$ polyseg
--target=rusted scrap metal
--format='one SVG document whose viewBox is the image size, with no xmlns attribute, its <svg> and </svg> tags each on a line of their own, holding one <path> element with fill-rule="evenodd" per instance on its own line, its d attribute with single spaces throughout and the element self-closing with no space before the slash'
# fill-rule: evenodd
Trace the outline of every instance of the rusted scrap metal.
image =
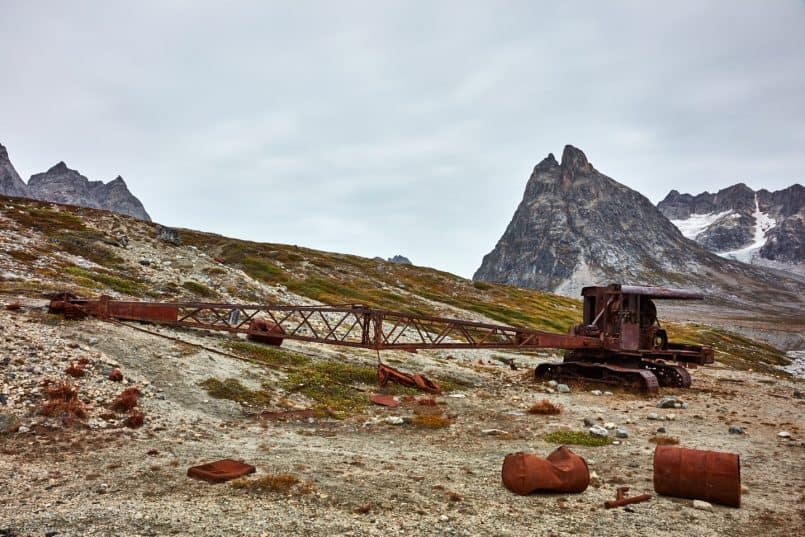
<svg viewBox="0 0 805 537">
<path fill-rule="evenodd" d="M 140 321 L 166 325 L 246 334 L 251 339 L 279 346 L 286 339 L 377 350 L 399 350 L 413 352 L 419 349 L 487 349 L 530 350 L 550 348 L 566 350 L 564 363 L 542 364 L 534 371 L 537 379 L 578 379 L 606 383 L 626 384 L 643 391 L 654 391 L 660 386 L 689 387 L 692 379 L 686 368 L 713 362 L 713 351 L 710 347 L 671 343 L 657 318 L 653 299 L 701 299 L 700 294 L 687 291 L 613 284 L 605 287 L 585 287 L 582 293 L 584 299 L 583 322 L 571 328 L 567 335 L 525 328 L 376 309 L 361 305 L 333 306 L 251 305 L 194 302 L 158 303 L 113 300 L 106 295 L 94 300 L 81 299 L 65 292 L 53 298 L 49 311 L 74 317 L 93 316 L 102 319 Z M 392 379 L 430 391 L 435 388 L 423 377 L 379 371 L 379 378 Z"/>
<path fill-rule="evenodd" d="M 587 489 L 590 481 L 590 475 L 586 461 L 565 446 L 561 446 L 555 450 L 544 459 L 530 453 L 520 452 L 508 454 L 504 460 L 502 470 L 502 480 L 505 487 L 515 493 L 521 495 L 526 495 L 536 492 L 580 493 Z"/>
<path fill-rule="evenodd" d="M 740 507 L 741 497 L 740 466 L 740 458 L 738 454 L 722 452 L 689 449 L 670 446 L 657 446 L 654 455 L 654 469 L 653 482 L 655 492 L 663 495 L 701 500 L 733 507 Z"/>
<path fill-rule="evenodd" d="M 377 369 L 378 384 L 382 387 L 391 382 L 411 387 L 417 388 L 428 393 L 441 394 L 441 389 L 437 383 L 420 374 L 416 373 L 410 374 L 402 372 L 383 363 L 379 363 Z"/>
<path fill-rule="evenodd" d="M 256 472 L 256 468 L 254 466 L 230 459 L 224 459 L 213 462 L 188 468 L 187 476 L 213 483 L 220 483 Z"/>
<path fill-rule="evenodd" d="M 276 324 L 269 322 L 264 319 L 253 319 L 249 325 L 249 330 L 247 334 L 248 339 L 256 341 L 273 346 L 281 346 L 285 332 L 282 327 Z"/>
<path fill-rule="evenodd" d="M 393 396 L 385 394 L 372 394 L 370 397 L 370 401 L 375 404 L 391 408 L 396 408 L 401 404 Z"/>
<path fill-rule="evenodd" d="M 603 503 L 606 509 L 615 508 L 646 501 L 652 498 L 652 495 L 648 494 L 643 494 L 635 496 L 627 497 L 625 493 L 629 491 L 629 487 L 618 487 L 616 490 L 616 500 L 608 500 Z"/>
</svg>

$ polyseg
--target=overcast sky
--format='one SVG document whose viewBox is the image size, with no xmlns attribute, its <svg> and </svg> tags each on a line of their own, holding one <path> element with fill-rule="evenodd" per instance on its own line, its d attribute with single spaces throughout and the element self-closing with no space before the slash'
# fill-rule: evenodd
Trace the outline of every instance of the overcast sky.
<svg viewBox="0 0 805 537">
<path fill-rule="evenodd" d="M 779 189 L 805 178 L 805 5 L 804 1 L 702 2 L 422 2 L 264 2 L 142 1 L 55 2 L 0 0 L 0 140 L 24 180 L 62 160 L 94 181 L 122 175 L 156 222 L 261 241 L 287 243 L 366 256 L 405 254 L 414 262 L 470 277 L 502 234 L 520 200 L 531 168 L 551 151 L 558 157 L 567 142 L 581 148 L 600 171 L 658 201 L 672 188 L 685 192 L 714 191 L 742 180 L 753 188 Z"/>
</svg>

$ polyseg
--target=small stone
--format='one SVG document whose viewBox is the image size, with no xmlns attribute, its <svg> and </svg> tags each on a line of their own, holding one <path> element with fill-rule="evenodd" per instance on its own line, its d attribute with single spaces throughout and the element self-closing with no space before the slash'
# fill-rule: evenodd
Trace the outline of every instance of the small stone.
<svg viewBox="0 0 805 537">
<path fill-rule="evenodd" d="M 508 432 L 500 429 L 496 429 L 492 428 L 494 429 L 485 429 L 481 430 L 481 434 L 486 435 L 494 436 L 508 434 Z"/>
<path fill-rule="evenodd" d="M 708 502 L 700 500 L 693 500 L 693 508 L 695 509 L 707 511 L 712 511 L 713 509 L 713 505 Z"/>
<path fill-rule="evenodd" d="M 5 405 L 7 405 L 7 394 L 0 393 L 0 404 Z"/>
<path fill-rule="evenodd" d="M 96 345 L 98 342 L 98 338 L 94 337 L 90 337 L 92 338 L 89 338 L 88 343 L 90 345 Z"/>
<path fill-rule="evenodd" d="M 594 436 L 601 437 L 606 437 L 608 436 L 608 432 L 605 428 L 598 425 L 594 425 L 594 426 L 589 428 L 589 433 Z"/>
<path fill-rule="evenodd" d="M 791 437 L 791 433 L 786 431 L 780 431 L 782 432 L 778 432 L 777 436 L 781 438 L 786 438 L 786 439 Z"/>
<path fill-rule="evenodd" d="M 665 427 L 660 427 L 655 431 L 658 433 L 665 433 L 667 432 Z"/>
<path fill-rule="evenodd" d="M 398 416 L 390 416 L 384 419 L 384 421 L 388 424 L 395 425 L 401 425 L 405 422 L 403 418 Z"/>
<path fill-rule="evenodd" d="M 547 382 L 548 386 L 552 388 L 556 388 L 558 384 L 558 382 L 554 380 L 551 380 Z"/>
<path fill-rule="evenodd" d="M 584 425 L 587 427 L 591 427 L 595 425 L 595 420 L 591 419 L 593 418 L 585 417 L 583 420 Z"/>
<path fill-rule="evenodd" d="M 729 434 L 735 434 L 739 435 L 743 434 L 743 431 L 741 427 L 736 425 L 731 425 L 728 430 Z"/>
<path fill-rule="evenodd" d="M 677 409 L 681 409 L 682 407 L 682 403 L 677 402 L 675 403 L 674 404 L 674 408 Z"/>
<path fill-rule="evenodd" d="M 561 393 L 568 393 L 571 391 L 568 385 L 564 384 L 558 384 L 556 387 L 558 392 Z"/>
<path fill-rule="evenodd" d="M 590 474 L 590 480 L 599 479 L 599 478 L 598 474 L 594 471 L 593 470 Z"/>
<path fill-rule="evenodd" d="M 613 392 L 609 391 L 604 391 L 603 394 L 605 396 L 612 396 L 613 394 Z"/>
<path fill-rule="evenodd" d="M 0 433 L 11 433 L 19 431 L 21 429 L 21 425 L 19 419 L 15 415 L 11 414 L 0 414 Z"/>
<path fill-rule="evenodd" d="M 549 387 L 545 389 L 545 391 L 546 393 L 551 394 L 555 393 L 555 390 Z"/>
<path fill-rule="evenodd" d="M 18 430 L 18 433 L 23 434 L 30 432 L 30 428 L 26 426 L 20 426 Z"/>
<path fill-rule="evenodd" d="M 653 412 L 648 414 L 647 419 L 652 420 L 660 420 L 660 416 L 656 413 Z"/>
<path fill-rule="evenodd" d="M 674 421 L 676 418 L 676 414 L 670 413 L 672 414 L 669 414 L 664 418 L 670 421 Z"/>
<path fill-rule="evenodd" d="M 657 403 L 657 408 L 674 408 L 677 401 L 676 397 L 672 396 L 665 396 Z"/>
<path fill-rule="evenodd" d="M 801 399 L 803 398 L 803 394 L 799 389 L 795 389 L 793 392 L 793 397 L 797 399 Z"/>
<path fill-rule="evenodd" d="M 683 404 L 682 402 L 681 408 L 684 409 L 688 409 L 689 406 L 688 403 L 684 402 Z"/>
<path fill-rule="evenodd" d="M 628 438 L 628 431 L 624 428 L 618 428 L 616 431 L 615 436 L 618 438 Z"/>
<path fill-rule="evenodd" d="M 603 425 L 605 429 L 611 430 L 616 428 L 616 424 L 612 422 L 608 422 Z"/>
<path fill-rule="evenodd" d="M 598 390 L 592 390 L 590 393 L 595 396 L 600 396 L 604 393 L 602 391 Z"/>
<path fill-rule="evenodd" d="M 446 515 L 440 515 L 439 520 L 442 522 L 446 522 L 450 520 L 450 518 Z"/>
</svg>

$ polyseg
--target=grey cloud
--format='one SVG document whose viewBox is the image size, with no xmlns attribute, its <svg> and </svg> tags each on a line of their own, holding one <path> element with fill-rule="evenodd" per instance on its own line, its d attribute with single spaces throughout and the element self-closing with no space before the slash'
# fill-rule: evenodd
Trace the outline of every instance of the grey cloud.
<svg viewBox="0 0 805 537">
<path fill-rule="evenodd" d="M 229 6 L 216 2 L 0 2 L 1 139 L 24 178 L 62 160 L 94 180 L 123 175 L 156 221 L 258 240 L 290 243 L 369 256 L 402 253 L 416 262 L 469 276 L 498 239 L 518 203 L 531 168 L 549 152 L 559 153 L 567 142 L 582 148 L 598 169 L 658 201 L 670 188 L 697 193 L 743 181 L 755 187 L 778 188 L 802 181 L 805 159 L 805 4 L 799 1 L 686 3 L 636 2 L 564 2 L 553 5 L 530 2 L 245 2 Z"/>
</svg>

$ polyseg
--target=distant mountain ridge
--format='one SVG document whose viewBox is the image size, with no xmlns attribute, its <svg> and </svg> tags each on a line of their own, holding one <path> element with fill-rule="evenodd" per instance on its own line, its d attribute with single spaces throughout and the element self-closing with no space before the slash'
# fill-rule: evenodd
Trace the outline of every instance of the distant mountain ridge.
<svg viewBox="0 0 805 537">
<path fill-rule="evenodd" d="M 709 250 L 726 257 L 752 263 L 762 263 L 766 260 L 788 263 L 805 263 L 805 188 L 799 184 L 774 192 L 763 189 L 755 191 L 741 182 L 714 193 L 704 192 L 695 196 L 673 190 L 657 205 L 658 209 L 676 225 L 685 236 L 698 242 Z"/>
<path fill-rule="evenodd" d="M 473 279 L 544 290 L 575 296 L 582 286 L 614 282 L 692 287 L 724 296 L 732 295 L 750 297 L 749 289 L 763 290 L 782 287 L 802 289 L 801 285 L 769 271 L 719 257 L 683 235 L 646 197 L 596 170 L 581 150 L 569 145 L 564 148 L 560 164 L 551 153 L 535 167 L 527 183 L 523 197 L 510 223 L 493 250 L 485 256 Z"/>
<path fill-rule="evenodd" d="M 58 163 L 45 172 L 31 176 L 27 186 L 21 179 L 10 160 L 6 148 L 0 144 L 0 195 L 5 195 L 107 210 L 127 215 L 150 222 L 151 218 L 138 198 L 131 193 L 122 177 L 118 177 L 107 183 L 100 181 L 91 181 L 77 171 L 68 168 L 63 161 Z"/>
</svg>

